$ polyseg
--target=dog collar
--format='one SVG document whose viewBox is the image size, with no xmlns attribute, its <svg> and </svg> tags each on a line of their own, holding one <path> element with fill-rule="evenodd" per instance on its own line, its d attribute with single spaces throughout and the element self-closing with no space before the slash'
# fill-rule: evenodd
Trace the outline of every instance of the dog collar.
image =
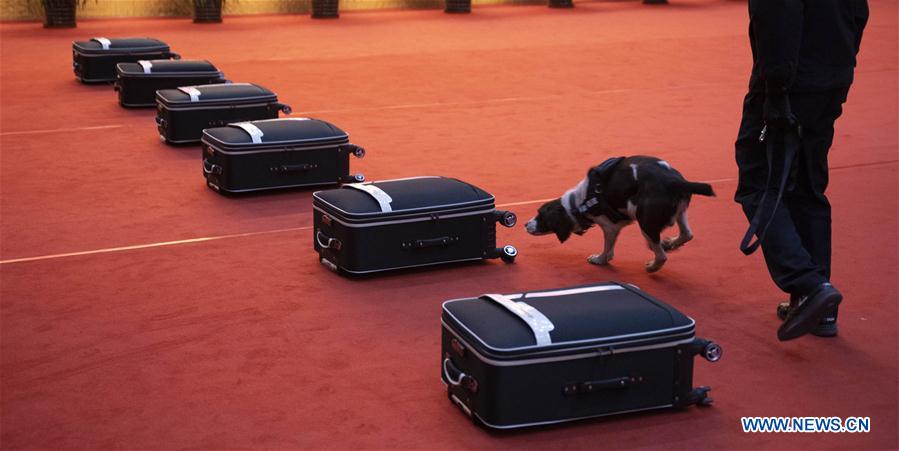
<svg viewBox="0 0 899 451">
<path fill-rule="evenodd" d="M 586 213 L 591 207 L 596 205 L 599 201 L 595 198 L 590 198 L 580 205 L 576 205 L 574 193 L 568 195 L 567 203 L 563 202 L 563 205 L 571 218 L 575 223 L 578 229 L 573 232 L 582 236 L 588 229 L 595 225 L 595 222 L 588 217 Z"/>
</svg>

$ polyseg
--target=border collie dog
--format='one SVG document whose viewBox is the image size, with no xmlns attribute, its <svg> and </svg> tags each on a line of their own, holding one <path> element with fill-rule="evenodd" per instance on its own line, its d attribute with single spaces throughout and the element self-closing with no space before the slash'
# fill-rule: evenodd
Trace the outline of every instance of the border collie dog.
<svg viewBox="0 0 899 451">
<path fill-rule="evenodd" d="M 536 216 L 525 224 L 526 231 L 532 235 L 555 234 L 562 243 L 573 233 L 581 235 L 594 225 L 600 225 L 604 236 L 604 248 L 602 253 L 589 256 L 587 262 L 598 265 L 606 265 L 613 259 L 615 242 L 622 228 L 636 220 L 654 256 L 646 265 L 647 272 L 657 272 L 667 261 L 666 251 L 675 250 L 693 238 L 687 217 L 687 211 L 692 195 L 715 196 L 710 184 L 689 182 L 666 162 L 655 157 L 641 156 L 612 158 L 589 170 L 587 176 L 577 185 L 563 194 L 560 198 L 546 203 L 539 208 Z M 677 222 L 679 232 L 676 237 L 661 239 L 661 231 Z"/>
</svg>

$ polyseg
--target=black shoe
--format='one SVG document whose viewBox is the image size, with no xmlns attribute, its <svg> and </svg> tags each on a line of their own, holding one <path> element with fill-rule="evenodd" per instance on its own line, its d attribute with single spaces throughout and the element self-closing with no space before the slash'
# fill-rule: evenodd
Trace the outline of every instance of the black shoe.
<svg viewBox="0 0 899 451">
<path fill-rule="evenodd" d="M 830 316 L 821 319 L 817 326 L 810 332 L 812 335 L 820 337 L 833 337 L 838 335 L 838 328 L 835 317 Z M 777 305 L 777 316 L 781 321 L 785 320 L 791 307 L 790 302 L 783 302 Z"/>
<path fill-rule="evenodd" d="M 842 294 L 829 283 L 823 283 L 807 296 L 799 300 L 795 307 L 789 309 L 782 324 L 778 330 L 777 335 L 780 341 L 792 340 L 812 331 L 819 324 L 826 314 L 837 306 L 842 300 Z M 835 326 L 835 320 L 832 325 Z"/>
</svg>

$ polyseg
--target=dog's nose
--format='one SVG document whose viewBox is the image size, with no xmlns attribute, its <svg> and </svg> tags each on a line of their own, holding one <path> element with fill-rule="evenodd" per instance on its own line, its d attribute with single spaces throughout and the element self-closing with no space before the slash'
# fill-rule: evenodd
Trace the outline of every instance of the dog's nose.
<svg viewBox="0 0 899 451">
<path fill-rule="evenodd" d="M 525 229 L 529 234 L 533 234 L 535 232 L 536 228 L 536 222 L 534 219 L 530 219 L 525 225 Z"/>
</svg>

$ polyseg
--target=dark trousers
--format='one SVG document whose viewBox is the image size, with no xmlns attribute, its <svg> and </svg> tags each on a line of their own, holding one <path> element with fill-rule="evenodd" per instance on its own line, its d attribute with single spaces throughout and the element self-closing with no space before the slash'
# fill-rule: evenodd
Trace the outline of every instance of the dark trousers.
<svg viewBox="0 0 899 451">
<path fill-rule="evenodd" d="M 841 115 L 849 88 L 821 92 L 790 94 L 792 110 L 802 127 L 801 148 L 794 163 L 782 202 L 773 219 L 761 246 L 769 272 L 775 284 L 782 290 L 794 296 L 805 295 L 821 284 L 830 280 L 831 268 L 831 207 L 825 193 L 828 183 L 828 167 L 827 156 L 833 140 L 835 120 Z M 765 190 L 768 174 L 766 143 L 758 141 L 763 125 L 764 92 L 749 92 L 744 100 L 743 115 L 735 148 L 736 160 L 739 170 L 739 180 L 735 198 L 749 219 L 753 216 Z M 776 199 L 777 182 L 782 174 L 783 152 L 775 153 L 769 196 Z M 776 133 L 769 133 L 769 140 L 782 138 Z"/>
</svg>

